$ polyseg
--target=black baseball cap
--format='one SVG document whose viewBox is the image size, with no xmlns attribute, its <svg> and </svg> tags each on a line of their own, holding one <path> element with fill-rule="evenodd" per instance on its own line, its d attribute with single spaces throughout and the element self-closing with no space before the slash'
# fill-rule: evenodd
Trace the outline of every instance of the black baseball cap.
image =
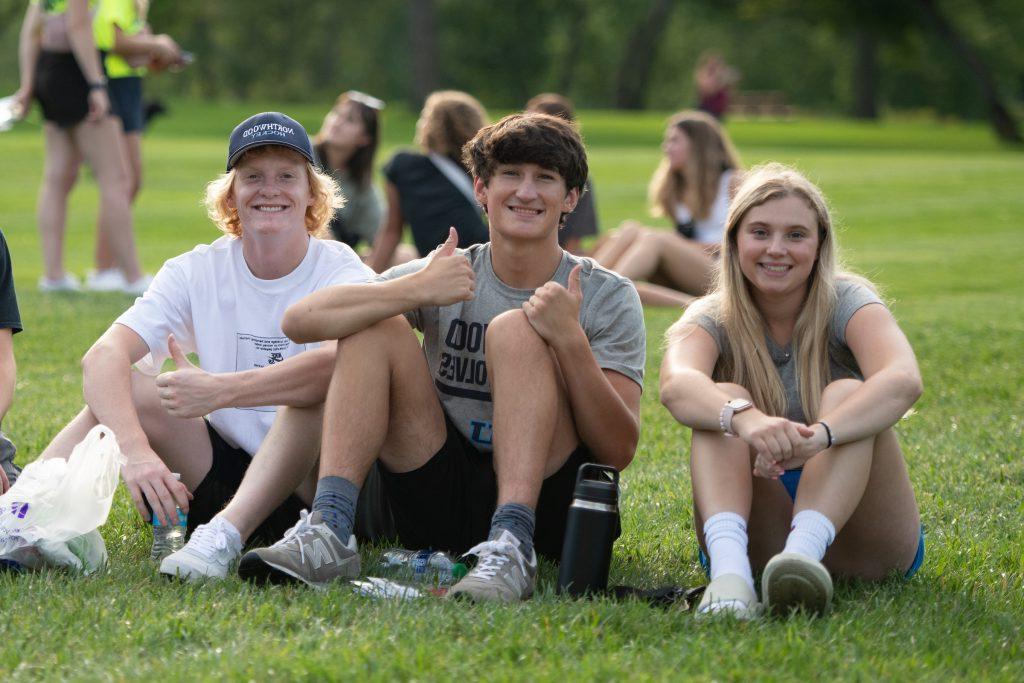
<svg viewBox="0 0 1024 683">
<path fill-rule="evenodd" d="M 313 164 L 317 164 L 311 141 L 303 126 L 289 116 L 279 112 L 264 112 L 250 117 L 235 127 L 230 136 L 226 171 L 230 171 L 245 151 L 256 147 L 268 145 L 280 145 L 296 151 Z"/>
</svg>

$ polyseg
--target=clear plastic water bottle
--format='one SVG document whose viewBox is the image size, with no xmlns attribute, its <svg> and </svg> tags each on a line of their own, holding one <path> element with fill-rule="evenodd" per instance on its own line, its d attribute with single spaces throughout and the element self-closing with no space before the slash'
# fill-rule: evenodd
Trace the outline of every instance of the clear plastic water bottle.
<svg viewBox="0 0 1024 683">
<path fill-rule="evenodd" d="M 447 585 L 453 583 L 466 574 L 467 568 L 463 563 L 457 562 L 447 553 L 428 549 L 420 550 L 399 549 L 385 550 L 381 562 L 381 569 L 386 573 L 409 581 Z"/>
<path fill-rule="evenodd" d="M 166 556 L 183 548 L 187 530 L 187 514 L 176 506 L 176 512 L 178 519 L 178 524 L 162 525 L 154 512 L 150 509 L 152 525 L 153 541 L 150 557 L 153 562 L 159 562 Z M 180 481 L 180 474 L 174 472 L 173 476 Z"/>
</svg>

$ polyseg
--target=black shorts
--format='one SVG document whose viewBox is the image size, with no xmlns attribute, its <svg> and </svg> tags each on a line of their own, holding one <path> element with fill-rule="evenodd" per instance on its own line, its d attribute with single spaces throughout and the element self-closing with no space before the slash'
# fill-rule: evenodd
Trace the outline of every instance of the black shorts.
<svg viewBox="0 0 1024 683">
<path fill-rule="evenodd" d="M 141 132 L 143 128 L 143 121 L 142 78 L 137 76 L 120 77 L 108 80 L 108 92 L 113 112 L 118 116 L 121 121 L 124 132 L 129 133 Z"/>
<path fill-rule="evenodd" d="M 487 538 L 497 499 L 497 484 L 492 454 L 479 452 L 446 416 L 447 442 L 422 468 L 406 473 L 394 473 L 380 466 L 383 488 L 389 502 L 400 541 L 406 548 L 429 548 L 449 550 L 461 554 Z M 535 550 L 553 561 L 560 559 L 568 509 L 571 503 L 578 467 L 593 460 L 588 448 L 581 443 L 558 471 L 544 480 L 536 509 Z"/>
<path fill-rule="evenodd" d="M 69 52 L 53 52 L 44 50 L 39 53 L 35 68 L 34 95 L 41 107 L 44 119 L 64 128 L 73 127 L 85 119 L 88 113 L 88 85 L 73 54 Z"/>
<path fill-rule="evenodd" d="M 229 445 L 210 423 L 205 421 L 212 448 L 212 465 L 206 476 L 193 492 L 188 518 L 188 531 L 189 535 L 198 525 L 207 523 L 219 513 L 236 492 L 252 459 L 246 451 Z M 248 540 L 250 545 L 269 545 L 279 540 L 299 519 L 299 512 L 307 506 L 293 493 L 265 519 Z"/>
</svg>

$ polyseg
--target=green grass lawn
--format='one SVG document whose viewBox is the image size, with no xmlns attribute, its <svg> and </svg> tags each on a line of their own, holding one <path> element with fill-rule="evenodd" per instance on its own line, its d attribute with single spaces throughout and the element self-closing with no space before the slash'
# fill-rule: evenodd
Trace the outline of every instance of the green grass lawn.
<svg viewBox="0 0 1024 683">
<path fill-rule="evenodd" d="M 1024 153 L 999 149 L 982 126 L 905 121 L 877 125 L 821 120 L 737 121 L 728 125 L 747 165 L 773 159 L 796 164 L 820 184 L 833 203 L 847 261 L 879 283 L 917 352 L 925 380 L 925 395 L 899 429 L 928 534 L 924 567 L 910 583 L 895 578 L 882 584 L 840 583 L 831 616 L 747 623 L 696 623 L 688 613 L 604 601 L 574 602 L 553 595 L 554 567 L 543 566 L 538 595 L 528 603 L 505 607 L 454 605 L 434 600 L 393 604 L 353 596 L 344 585 L 323 593 L 297 588 L 255 589 L 235 579 L 217 585 L 183 586 L 161 580 L 146 560 L 149 534 L 122 488 L 103 532 L 110 555 L 108 570 L 87 579 L 54 573 L 0 577 L 0 679 L 318 679 L 363 676 L 381 679 L 813 679 L 1024 679 L 1024 463 L 1022 459 L 1024 301 Z M 21 463 L 33 459 L 82 404 L 79 357 L 131 300 L 121 295 L 40 295 L 34 287 L 42 268 L 33 212 L 43 156 L 40 130 L 25 124 L 0 138 L 0 224 L 10 243 L 26 331 L 15 338 L 19 369 L 16 401 L 3 426 L 19 446 Z M 671 311 L 648 311 L 648 361 L 640 451 L 623 478 L 623 534 L 616 546 L 611 582 L 647 586 L 702 583 L 692 524 L 687 432 L 657 402 L 662 335 L 675 316 Z M 222 169 L 228 130 L 257 106 L 174 102 L 172 116 L 158 122 L 145 142 L 146 186 L 136 212 L 141 257 L 151 273 L 167 258 L 218 236 L 199 205 L 203 184 Z M 603 228 L 645 215 L 645 185 L 657 160 L 664 115 L 587 112 L 582 117 Z M 96 186 L 85 176 L 72 197 L 67 250 L 68 266 L 81 276 L 91 263 Z M 413 137 L 410 115 L 387 110 L 384 154 Z M 287 107 L 313 131 L 326 106 Z"/>
</svg>

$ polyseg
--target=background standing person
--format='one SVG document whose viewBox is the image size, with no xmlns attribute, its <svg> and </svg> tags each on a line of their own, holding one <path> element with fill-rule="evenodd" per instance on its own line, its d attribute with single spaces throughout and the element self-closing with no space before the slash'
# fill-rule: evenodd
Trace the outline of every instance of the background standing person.
<svg viewBox="0 0 1024 683">
<path fill-rule="evenodd" d="M 832 596 L 832 575 L 876 581 L 898 572 L 909 578 L 923 560 L 924 542 L 917 505 L 893 426 L 921 395 L 922 384 L 914 353 L 902 331 L 869 282 L 840 270 L 831 220 L 821 191 L 796 171 L 774 163 L 752 171 L 737 192 L 729 217 L 718 282 L 712 293 L 692 305 L 669 331 L 661 378 L 661 401 L 678 421 L 692 429 L 691 466 L 696 529 L 709 562 L 710 581 L 697 614 L 728 613 L 745 620 L 760 615 L 751 568 L 763 568 L 762 601 L 775 613 L 801 607 L 813 613 L 827 610 Z"/>
<path fill-rule="evenodd" d="M 683 111 L 670 118 L 662 147 L 665 156 L 650 182 L 649 195 L 653 215 L 670 217 L 675 223 L 675 232 L 645 227 L 634 221 L 627 221 L 597 249 L 594 258 L 600 263 L 633 280 L 644 303 L 650 305 L 684 306 L 705 292 L 710 284 L 719 246 L 724 230 L 731 195 L 740 180 L 740 160 L 727 134 L 710 115 L 695 111 Z"/>
<path fill-rule="evenodd" d="M 122 150 L 129 179 L 129 201 L 134 204 L 142 185 L 141 135 L 144 127 L 143 79 L 149 68 L 157 71 L 174 66 L 183 66 L 185 62 L 181 49 L 171 37 L 165 34 L 153 35 L 147 23 L 148 0 L 101 0 L 93 23 L 94 35 L 97 46 L 103 53 L 103 66 L 108 78 L 108 92 L 113 113 L 119 118 L 121 127 Z M 102 232 L 96 232 L 95 269 L 86 274 L 86 288 L 96 291 L 112 291 L 124 289 L 126 282 L 124 275 L 116 266 L 113 250 Z"/>
<path fill-rule="evenodd" d="M 739 73 L 735 68 L 728 65 L 720 54 L 713 52 L 706 52 L 701 55 L 694 72 L 694 80 L 698 94 L 698 100 L 697 109 L 707 113 L 719 120 L 723 120 L 730 104 L 732 88 L 739 80 Z"/>
<path fill-rule="evenodd" d="M 329 227 L 333 238 L 355 249 L 363 242 L 372 243 L 382 219 L 382 200 L 373 183 L 373 165 L 380 137 L 380 113 L 384 106 L 383 101 L 357 91 L 348 91 L 340 95 L 326 116 L 319 131 L 313 138 L 320 169 L 330 175 L 338 185 L 345 202 L 334 214 Z"/>
<path fill-rule="evenodd" d="M 583 238 L 598 235 L 599 229 L 592 179 L 588 178 L 576 207 L 573 211 L 565 217 L 564 225 L 560 229 L 558 235 L 560 245 L 571 253 L 579 255 L 585 254 L 582 244 Z M 573 104 L 567 97 L 554 93 L 542 93 L 528 101 L 525 111 L 546 114 L 559 117 L 570 122 L 576 122 Z"/>
<path fill-rule="evenodd" d="M 424 153 L 405 151 L 396 153 L 385 166 L 387 207 L 386 217 L 376 238 L 368 263 L 378 273 L 389 266 L 402 237 L 403 227 L 409 225 L 418 255 L 424 255 L 446 240 L 450 227 L 456 227 L 459 234 L 459 246 L 463 248 L 488 241 L 488 231 L 473 193 L 472 181 L 461 159 L 462 146 L 487 123 L 487 114 L 480 102 L 470 95 L 459 91 L 440 91 L 431 94 L 426 101 L 416 125 L 416 140 Z"/>
<path fill-rule="evenodd" d="M 12 403 L 16 385 L 17 371 L 13 347 L 13 335 L 23 330 L 15 289 L 10 254 L 3 232 L 0 230 L 0 424 L 10 408 Z M 0 430 L 0 494 L 4 493 L 15 481 L 22 469 L 13 463 L 16 452 L 13 442 Z"/>
<path fill-rule="evenodd" d="M 44 262 L 44 274 L 38 283 L 42 291 L 80 290 L 79 280 L 64 269 L 63 254 L 68 196 L 77 179 L 78 165 L 83 158 L 89 165 L 99 186 L 98 230 L 107 236 L 117 265 L 126 279 L 124 291 L 142 294 L 151 279 L 140 271 L 132 229 L 128 175 L 121 151 L 119 123 L 111 114 L 106 80 L 93 39 L 90 10 L 87 0 L 33 0 L 28 7 L 20 34 L 19 57 L 21 84 L 15 96 L 17 114 L 22 117 L 27 113 L 33 97 L 40 103 L 44 117 L 45 151 L 44 174 L 38 202 L 38 222 Z"/>
</svg>

